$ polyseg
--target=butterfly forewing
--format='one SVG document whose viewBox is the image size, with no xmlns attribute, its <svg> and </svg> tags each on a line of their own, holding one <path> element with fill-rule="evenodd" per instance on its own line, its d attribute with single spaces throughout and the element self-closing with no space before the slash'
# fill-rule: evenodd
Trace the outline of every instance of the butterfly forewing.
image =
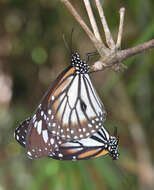
<svg viewBox="0 0 154 190">
<path fill-rule="evenodd" d="M 82 61 L 77 53 L 72 55 L 72 66 L 65 74 L 61 79 L 55 88 L 52 92 L 48 100 L 48 111 L 47 116 L 49 120 L 47 123 L 48 130 L 54 135 L 60 136 L 63 140 L 74 140 L 81 139 L 89 137 L 101 128 L 102 123 L 106 118 L 106 112 L 103 105 L 98 96 L 91 82 L 91 80 L 88 74 L 88 65 Z"/>
</svg>

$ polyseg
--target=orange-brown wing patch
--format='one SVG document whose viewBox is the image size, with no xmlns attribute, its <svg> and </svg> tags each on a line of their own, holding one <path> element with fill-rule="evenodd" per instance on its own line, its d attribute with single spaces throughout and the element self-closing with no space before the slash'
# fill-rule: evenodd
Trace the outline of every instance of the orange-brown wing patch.
<svg viewBox="0 0 154 190">
<path fill-rule="evenodd" d="M 110 152 L 107 150 L 102 150 L 100 153 L 95 156 L 94 157 L 94 158 L 98 158 L 99 157 L 104 156 Z"/>
<path fill-rule="evenodd" d="M 101 148 L 97 148 L 99 149 L 92 150 L 82 153 L 78 155 L 78 159 L 84 159 L 85 158 L 86 160 L 87 157 L 95 155 L 95 154 L 101 150 Z"/>
<path fill-rule="evenodd" d="M 73 66 L 72 68 L 67 71 L 69 72 L 65 72 L 67 73 L 58 81 L 57 82 L 54 86 L 53 85 L 52 91 L 48 99 L 48 104 L 49 104 L 51 100 L 52 102 L 52 96 L 58 96 L 62 90 L 68 83 L 69 81 L 70 83 L 69 77 L 67 80 L 66 78 L 70 75 L 71 75 L 75 72 L 75 68 Z M 57 89 L 58 84 L 60 84 L 61 82 L 61 84 Z M 63 81 L 64 79 L 64 83 Z"/>
<path fill-rule="evenodd" d="M 69 69 L 67 73 L 66 71 L 66 73 L 61 79 L 59 82 L 60 83 L 61 82 L 70 75 L 73 75 L 75 71 L 75 68 L 73 66 L 70 70 Z"/>
</svg>

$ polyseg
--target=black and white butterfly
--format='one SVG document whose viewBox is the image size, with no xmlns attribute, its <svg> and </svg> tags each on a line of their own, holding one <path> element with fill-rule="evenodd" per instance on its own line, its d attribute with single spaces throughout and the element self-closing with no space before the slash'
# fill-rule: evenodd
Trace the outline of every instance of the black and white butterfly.
<svg viewBox="0 0 154 190">
<path fill-rule="evenodd" d="M 36 159 L 42 157 L 42 155 L 50 157 L 54 159 L 61 160 L 72 160 L 74 161 L 79 160 L 83 160 L 100 157 L 109 154 L 114 160 L 118 159 L 119 155 L 117 151 L 118 147 L 118 138 L 114 136 L 110 136 L 107 130 L 102 126 L 102 127 L 99 131 L 95 133 L 90 137 L 84 139 L 73 141 L 69 141 L 67 142 L 60 138 L 53 135 L 48 131 L 47 130 L 47 135 L 43 136 L 43 132 L 40 139 L 41 141 L 42 146 L 48 135 L 48 142 L 50 145 L 48 149 L 47 150 L 46 144 L 40 148 L 39 145 L 35 151 L 33 149 L 27 153 L 28 157 Z M 31 118 L 29 118 L 26 120 L 17 127 L 15 131 L 15 139 L 25 148 L 27 147 L 29 143 L 26 139 L 27 138 L 28 128 L 31 121 Z M 54 149 L 53 148 L 53 144 L 57 145 Z M 41 143 L 36 141 L 36 145 L 37 143 L 39 144 Z"/>
<path fill-rule="evenodd" d="M 40 126 L 46 125 L 46 127 L 52 134 L 61 138 L 65 140 L 77 140 L 89 137 L 101 128 L 102 124 L 106 118 L 106 111 L 93 86 L 89 74 L 89 67 L 86 61 L 82 61 L 79 54 L 76 52 L 72 54 L 71 65 L 64 71 L 60 74 L 53 84 L 49 89 L 42 99 L 39 105 L 33 115 L 33 119 L 30 124 L 29 130 L 29 134 L 32 134 L 35 130 L 39 133 Z"/>
<path fill-rule="evenodd" d="M 59 145 L 51 142 L 53 138 L 50 138 L 51 134 L 54 138 L 54 139 L 58 138 L 65 141 L 70 141 L 79 140 L 87 138 L 91 136 L 98 131 L 101 127 L 106 118 L 106 112 L 104 108 L 103 104 L 99 98 L 91 82 L 89 74 L 89 67 L 87 63 L 89 58 L 87 55 L 87 61 L 82 61 L 79 54 L 76 52 L 72 54 L 71 65 L 65 70 L 60 74 L 53 84 L 45 94 L 40 102 L 33 115 L 28 126 L 26 138 L 26 142 L 28 142 L 26 148 L 27 153 L 33 157 L 40 157 L 47 156 L 49 151 L 50 153 Z"/>
</svg>

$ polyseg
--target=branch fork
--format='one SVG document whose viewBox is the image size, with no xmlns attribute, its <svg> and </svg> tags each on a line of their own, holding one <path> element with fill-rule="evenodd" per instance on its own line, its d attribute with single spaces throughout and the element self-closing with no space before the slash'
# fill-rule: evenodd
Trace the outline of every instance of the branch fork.
<svg viewBox="0 0 154 190">
<path fill-rule="evenodd" d="M 154 39 L 145 43 L 142 44 L 135 47 L 124 50 L 120 50 L 121 48 L 121 44 L 123 32 L 124 20 L 125 12 L 125 8 L 121 8 L 119 12 L 120 16 L 120 20 L 117 39 L 116 44 L 114 41 L 107 23 L 102 6 L 100 2 L 100 0 L 95 0 L 95 2 L 100 18 L 105 35 L 105 39 L 107 46 L 107 48 L 105 45 L 102 39 L 92 10 L 91 5 L 89 0 L 83 0 L 89 19 L 91 26 L 92 30 L 90 29 L 70 2 L 69 0 L 61 0 L 69 10 L 83 29 L 84 29 L 87 34 L 95 47 L 100 55 L 100 59 L 91 66 L 91 72 L 94 72 L 104 70 L 107 68 L 111 68 L 112 70 L 117 71 L 123 70 L 127 68 L 122 62 L 130 57 L 149 49 L 154 47 Z"/>
</svg>

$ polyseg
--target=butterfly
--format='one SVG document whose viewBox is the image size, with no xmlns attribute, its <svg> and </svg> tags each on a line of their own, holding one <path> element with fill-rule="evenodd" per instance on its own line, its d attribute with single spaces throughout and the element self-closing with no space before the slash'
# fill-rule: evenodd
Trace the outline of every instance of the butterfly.
<svg viewBox="0 0 154 190">
<path fill-rule="evenodd" d="M 26 147 L 26 151 L 30 156 L 38 158 L 39 157 L 47 156 L 49 152 L 51 152 L 59 145 L 50 142 L 52 138 L 50 136 L 54 136 L 54 143 L 56 138 L 60 138 L 62 140 L 67 141 L 84 139 L 89 137 L 100 129 L 102 125 L 106 118 L 106 111 L 93 86 L 90 77 L 88 73 L 90 68 L 87 63 L 89 58 L 87 55 L 87 61 L 82 61 L 80 55 L 76 52 L 72 54 L 71 63 L 69 67 L 60 74 L 45 94 L 40 102 L 40 103 L 33 114 L 28 126 L 28 131 L 26 137 L 26 142 L 28 142 Z"/>
<path fill-rule="evenodd" d="M 80 55 L 76 52 L 72 54 L 71 65 L 67 69 L 62 72 L 51 86 L 42 99 L 39 105 L 36 109 L 33 115 L 33 119 L 30 124 L 29 129 L 29 134 L 36 133 L 40 135 L 43 125 L 46 125 L 46 127 L 53 135 L 58 136 L 65 140 L 74 140 L 86 138 L 90 136 L 95 133 L 99 129 L 106 118 L 106 111 L 93 86 L 90 77 L 88 73 L 90 68 L 87 63 L 89 61 L 82 61 Z"/>
<path fill-rule="evenodd" d="M 88 73 L 90 68 L 86 62 L 82 61 L 79 54 L 76 52 L 72 54 L 71 65 L 63 72 L 59 76 L 51 87 L 48 92 L 43 99 L 42 106 L 45 100 L 46 102 L 47 109 L 45 113 L 46 115 L 46 122 L 48 130 L 54 135 L 60 136 L 63 140 L 75 140 L 85 138 L 90 136 L 94 133 L 100 128 L 101 124 L 106 118 L 106 112 L 103 105 L 96 92 L 91 82 L 90 77 Z"/>
<path fill-rule="evenodd" d="M 100 157 L 109 154 L 112 158 L 114 160 L 118 159 L 119 155 L 118 150 L 117 152 L 118 146 L 118 138 L 115 136 L 110 136 L 107 130 L 102 126 L 102 128 L 100 129 L 90 137 L 84 139 L 66 142 L 58 137 L 57 138 L 48 131 L 47 130 L 49 141 L 51 147 L 54 143 L 57 145 L 53 151 L 52 152 L 49 148 L 48 151 L 46 145 L 44 145 L 43 149 L 39 152 L 40 147 L 38 147 L 38 154 L 36 150 L 35 151 L 27 152 L 28 157 L 36 159 L 40 157 L 40 154 L 44 152 L 44 156 L 47 156 L 54 159 L 61 160 L 71 160 L 75 161 L 80 160 L 86 160 L 88 159 Z M 15 138 L 19 144 L 20 143 L 25 149 L 29 142 L 26 141 L 26 137 L 28 132 L 28 127 L 30 123 L 31 119 L 32 118 L 28 118 L 16 128 L 15 133 Z M 41 138 L 43 142 L 43 139 L 45 136 Z"/>
</svg>

